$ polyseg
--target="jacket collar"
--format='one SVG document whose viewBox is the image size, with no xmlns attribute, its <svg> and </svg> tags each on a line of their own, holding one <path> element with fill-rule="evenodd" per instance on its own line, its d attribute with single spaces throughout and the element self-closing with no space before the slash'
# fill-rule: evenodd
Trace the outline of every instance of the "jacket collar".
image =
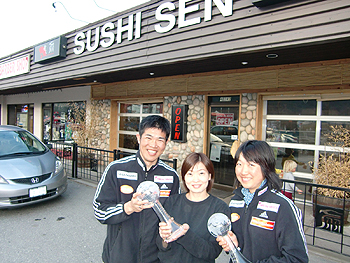
<svg viewBox="0 0 350 263">
<path fill-rule="evenodd" d="M 262 195 L 268 191 L 268 185 L 266 180 L 265 183 L 259 188 L 255 191 L 253 199 L 257 196 L 258 196 L 258 197 Z M 234 194 L 240 196 L 243 200 L 244 196 L 241 191 L 243 187 L 242 186 L 238 187 L 238 188 L 234 190 Z"/>
<path fill-rule="evenodd" d="M 147 171 L 147 167 L 140 153 L 140 150 L 138 150 L 138 152 L 136 154 L 136 158 L 138 163 L 143 170 L 143 171 L 147 172 L 148 172 L 155 169 L 158 166 L 159 162 L 160 159 L 158 157 L 158 159 L 155 165 L 154 165 Z"/>
</svg>

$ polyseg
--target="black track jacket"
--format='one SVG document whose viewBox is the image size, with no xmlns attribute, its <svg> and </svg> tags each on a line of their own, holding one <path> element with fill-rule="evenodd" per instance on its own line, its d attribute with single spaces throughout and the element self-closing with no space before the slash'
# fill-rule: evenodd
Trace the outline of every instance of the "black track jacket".
<svg viewBox="0 0 350 263">
<path fill-rule="evenodd" d="M 180 193 L 179 179 L 175 170 L 160 160 L 147 172 L 146 167 L 138 151 L 137 154 L 113 162 L 106 168 L 97 188 L 94 199 L 93 206 L 96 218 L 103 224 L 107 224 L 107 236 L 104 244 L 102 258 L 105 263 L 123 263 L 127 262 L 134 263 L 148 263 L 159 262 L 157 256 L 156 236 L 158 235 L 158 229 L 159 219 L 152 208 L 146 209 L 139 213 L 126 214 L 123 207 L 126 202 L 130 201 L 139 184 L 144 181 L 154 181 L 159 187 L 161 192 L 159 201 L 163 204 L 169 195 Z"/>
<path fill-rule="evenodd" d="M 238 239 L 238 244 L 242 252 L 246 258 L 255 263 L 260 262 L 299 262 L 308 262 L 308 258 L 306 242 L 303 229 L 301 210 L 295 206 L 293 202 L 281 193 L 270 189 L 266 184 L 256 191 L 252 200 L 247 208 L 241 192 L 241 187 L 235 190 L 229 205 L 231 212 L 232 229 Z"/>
</svg>

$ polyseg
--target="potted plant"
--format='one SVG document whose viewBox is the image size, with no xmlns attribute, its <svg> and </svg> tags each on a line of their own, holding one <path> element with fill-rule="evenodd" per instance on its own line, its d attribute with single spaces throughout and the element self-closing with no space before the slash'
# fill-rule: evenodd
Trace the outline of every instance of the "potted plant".
<svg viewBox="0 0 350 263">
<path fill-rule="evenodd" d="M 331 153 L 325 151 L 325 153 L 320 155 L 318 166 L 313 168 L 315 183 L 318 184 L 343 188 L 350 188 L 350 130 L 342 126 L 331 126 L 331 132 L 326 135 L 330 149 Z M 325 228 L 337 228 L 337 226 L 341 227 L 338 232 L 341 231 L 342 226 L 347 222 L 348 214 L 350 206 L 350 201 L 348 201 L 350 193 L 340 190 L 318 187 L 313 196 L 314 210 L 314 215 L 316 219 L 316 226 L 324 225 Z"/>
</svg>

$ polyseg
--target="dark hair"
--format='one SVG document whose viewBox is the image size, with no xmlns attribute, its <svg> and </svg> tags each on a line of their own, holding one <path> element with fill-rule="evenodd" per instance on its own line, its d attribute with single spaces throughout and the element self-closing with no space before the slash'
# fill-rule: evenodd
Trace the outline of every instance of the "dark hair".
<svg viewBox="0 0 350 263">
<path fill-rule="evenodd" d="M 245 142 L 241 145 L 236 152 L 234 160 L 234 166 L 235 168 L 241 153 L 245 159 L 249 162 L 253 162 L 258 164 L 261 168 L 262 173 L 266 179 L 269 187 L 278 191 L 281 189 L 282 183 L 278 175 L 276 174 L 275 167 L 276 162 L 273 150 L 265 141 L 251 140 Z M 234 186 L 235 188 L 241 185 L 237 178 L 235 171 L 234 173 Z"/>
<path fill-rule="evenodd" d="M 139 126 L 139 133 L 141 138 L 146 129 L 151 128 L 157 128 L 166 133 L 166 140 L 168 140 L 170 133 L 170 125 L 169 121 L 165 118 L 161 116 L 157 115 L 151 115 L 144 118 L 143 118 Z"/>
<path fill-rule="evenodd" d="M 185 183 L 185 178 L 186 173 L 198 163 L 203 163 L 203 164 L 211 175 L 211 179 L 210 179 L 206 190 L 207 190 L 208 193 L 211 189 L 213 185 L 214 179 L 214 167 L 210 159 L 203 153 L 197 153 L 193 152 L 188 155 L 185 159 L 182 165 L 181 172 L 182 180 L 185 184 L 183 184 L 187 192 L 189 191 Z"/>
</svg>

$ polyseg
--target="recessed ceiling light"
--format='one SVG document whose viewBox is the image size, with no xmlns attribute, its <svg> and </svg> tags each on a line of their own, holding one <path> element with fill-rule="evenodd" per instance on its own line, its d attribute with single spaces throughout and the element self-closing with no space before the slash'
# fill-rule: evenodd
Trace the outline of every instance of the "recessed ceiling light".
<svg viewBox="0 0 350 263">
<path fill-rule="evenodd" d="M 152 76 L 154 75 L 154 72 L 152 72 L 148 73 Z"/>
<path fill-rule="evenodd" d="M 249 63 L 246 61 L 242 61 L 241 64 L 243 65 L 247 65 Z"/>
<path fill-rule="evenodd" d="M 274 59 L 278 57 L 278 54 L 270 53 L 271 54 L 267 54 L 266 57 L 272 59 Z"/>
</svg>

